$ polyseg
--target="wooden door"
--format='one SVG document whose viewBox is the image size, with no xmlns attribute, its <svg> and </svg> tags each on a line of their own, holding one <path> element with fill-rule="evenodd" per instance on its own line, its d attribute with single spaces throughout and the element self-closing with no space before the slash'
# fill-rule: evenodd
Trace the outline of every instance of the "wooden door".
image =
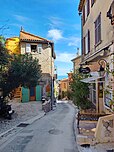
<svg viewBox="0 0 114 152">
<path fill-rule="evenodd" d="M 36 99 L 36 94 L 35 87 L 30 87 L 30 101 L 35 101 Z"/>
</svg>

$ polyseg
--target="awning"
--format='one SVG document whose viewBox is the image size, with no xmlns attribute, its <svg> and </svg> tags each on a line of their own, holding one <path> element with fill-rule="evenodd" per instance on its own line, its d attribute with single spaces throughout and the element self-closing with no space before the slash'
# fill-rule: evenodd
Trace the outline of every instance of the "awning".
<svg viewBox="0 0 114 152">
<path fill-rule="evenodd" d="M 95 76 L 97 77 L 91 77 L 80 80 L 82 82 L 87 83 L 91 83 L 96 80 L 101 78 L 103 77 L 99 77 Z"/>
</svg>

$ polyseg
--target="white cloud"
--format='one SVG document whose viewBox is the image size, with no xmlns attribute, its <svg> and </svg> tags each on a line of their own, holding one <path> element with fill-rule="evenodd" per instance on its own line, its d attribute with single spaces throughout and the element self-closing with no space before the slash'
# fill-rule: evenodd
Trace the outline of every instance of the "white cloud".
<svg viewBox="0 0 114 152">
<path fill-rule="evenodd" d="M 25 22 L 29 20 L 29 18 L 19 15 L 14 15 L 14 16 L 16 19 L 17 20 L 21 22 Z"/>
<path fill-rule="evenodd" d="M 57 29 L 51 29 L 50 31 L 49 29 L 47 36 L 51 38 L 52 38 L 52 40 L 56 42 L 57 41 L 63 38 L 62 33 L 62 31 Z"/>
<path fill-rule="evenodd" d="M 55 28 L 59 27 L 63 25 L 62 19 L 57 17 L 52 16 L 52 17 L 49 18 L 49 19 L 51 23 L 50 22 L 51 28 Z"/>
<path fill-rule="evenodd" d="M 69 66 L 68 68 L 66 64 L 66 68 L 62 67 L 58 67 L 58 70 L 59 76 L 67 76 L 67 73 L 71 71 L 73 71 L 72 67 L 70 68 Z"/>
<path fill-rule="evenodd" d="M 70 71 L 66 68 L 63 68 L 59 67 L 58 70 L 59 76 L 63 76 L 68 75 L 66 74 Z"/>
<path fill-rule="evenodd" d="M 9 25 L 14 26 L 20 28 L 22 26 L 19 24 L 13 23 Z"/>
<path fill-rule="evenodd" d="M 56 61 L 69 63 L 70 62 L 71 64 L 71 61 L 76 55 L 72 53 L 67 53 L 63 52 L 65 53 L 58 53 L 56 59 Z"/>
<path fill-rule="evenodd" d="M 80 46 L 81 42 L 81 38 L 77 37 L 69 37 L 69 41 L 68 46 Z"/>
</svg>

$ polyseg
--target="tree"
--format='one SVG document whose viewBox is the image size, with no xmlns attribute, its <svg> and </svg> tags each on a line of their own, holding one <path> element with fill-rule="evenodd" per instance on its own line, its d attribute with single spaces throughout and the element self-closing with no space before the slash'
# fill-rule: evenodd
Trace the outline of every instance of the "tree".
<svg viewBox="0 0 114 152">
<path fill-rule="evenodd" d="M 41 67 L 40 67 L 38 59 L 31 57 L 33 56 L 29 54 L 19 55 L 12 55 L 12 56 L 8 54 L 7 50 L 0 42 L 0 62 L 1 66 L 0 71 L 0 88 L 2 88 L 3 92 L 3 97 L 5 98 L 11 91 L 20 86 L 20 85 L 25 87 L 36 86 L 38 84 L 38 80 L 41 76 Z"/>
<path fill-rule="evenodd" d="M 72 95 L 73 100 L 74 104 L 78 106 L 78 108 L 85 109 L 90 108 L 90 101 L 88 100 L 89 90 L 89 84 L 81 82 L 80 80 L 84 78 L 85 77 L 87 76 L 81 73 L 80 74 L 78 69 L 76 72 L 77 73 L 73 75 L 73 81 L 72 81 L 70 86 L 72 91 L 71 95 Z"/>
<path fill-rule="evenodd" d="M 4 38 L 0 36 L 0 88 L 2 88 L 2 84 L 5 80 L 5 77 L 4 76 L 8 69 L 9 62 L 11 57 L 8 53 L 7 49 L 5 48 L 4 43 L 5 39 Z"/>
</svg>

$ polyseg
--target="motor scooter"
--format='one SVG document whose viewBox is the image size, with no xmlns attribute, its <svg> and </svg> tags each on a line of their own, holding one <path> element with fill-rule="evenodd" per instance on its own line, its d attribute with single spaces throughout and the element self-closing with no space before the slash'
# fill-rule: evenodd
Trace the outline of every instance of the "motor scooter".
<svg viewBox="0 0 114 152">
<path fill-rule="evenodd" d="M 2 117 L 6 119 L 10 119 L 9 120 L 13 117 L 11 117 L 14 112 L 14 110 L 12 110 L 11 105 L 8 105 L 5 101 L 4 103 L 3 98 L 1 95 L 0 100 L 0 117 Z"/>
</svg>

